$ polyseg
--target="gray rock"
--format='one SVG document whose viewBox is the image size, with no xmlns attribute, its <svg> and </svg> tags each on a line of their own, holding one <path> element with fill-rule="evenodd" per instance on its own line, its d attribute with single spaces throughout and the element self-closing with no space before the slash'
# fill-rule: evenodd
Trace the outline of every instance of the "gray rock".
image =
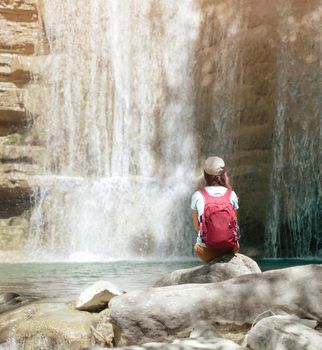
<svg viewBox="0 0 322 350">
<path fill-rule="evenodd" d="M 190 338 L 200 338 L 209 339 L 217 337 L 218 338 L 222 338 L 222 336 L 215 327 L 207 322 L 203 321 L 199 321 L 194 327 L 191 333 L 190 334 Z"/>
<path fill-rule="evenodd" d="M 76 309 L 80 310 L 85 311 L 95 312 L 100 311 L 107 307 L 110 300 L 114 297 L 123 294 L 115 285 L 110 282 L 106 281 L 99 281 L 94 284 L 90 286 L 81 293 L 77 301 L 76 305 Z"/>
<path fill-rule="evenodd" d="M 140 346 L 136 345 L 125 347 L 119 347 L 113 349 L 124 350 L 192 350 L 196 349 L 209 350 L 244 350 L 245 348 L 240 346 L 232 341 L 220 338 L 208 339 L 204 339 L 195 339 L 179 340 L 173 343 L 148 343 Z M 80 350 L 102 350 L 107 348 L 97 347 L 92 347 L 86 348 Z"/>
<path fill-rule="evenodd" d="M 221 350 L 239 350 L 246 349 L 230 340 L 219 337 L 215 337 L 213 338 L 198 338 L 184 339 L 176 340 L 173 344 L 181 346 L 177 349 L 200 349 Z"/>
<path fill-rule="evenodd" d="M 67 349 L 79 349 L 84 347 L 93 345 L 106 346 L 112 342 L 114 335 L 112 326 L 108 321 L 108 316 L 104 310 L 102 314 L 94 314 L 73 310 L 68 305 L 52 303 L 34 303 L 11 311 L 4 314 L 0 315 L 0 344 L 14 337 L 18 349 L 31 350 L 35 349 L 44 350 Z"/>
<path fill-rule="evenodd" d="M 223 282 L 204 284 L 193 284 L 154 288 L 133 291 L 127 294 L 113 298 L 109 305 L 112 321 L 117 327 L 120 333 L 119 345 L 143 344 L 152 341 L 172 341 L 176 338 L 187 337 L 198 320 L 204 320 L 214 323 L 224 324 L 251 325 L 258 315 L 268 310 L 276 314 L 291 313 L 303 318 L 310 318 L 322 322 L 322 306 L 321 302 L 322 286 L 322 265 L 307 265 L 255 274 L 244 275 Z"/>
<path fill-rule="evenodd" d="M 12 292 L 8 292 L 0 294 L 0 314 L 17 308 L 22 306 L 30 302 L 35 300 L 35 298 L 24 296 L 23 295 Z"/>
<path fill-rule="evenodd" d="M 229 350 L 240 350 L 244 348 L 230 340 L 224 339 L 214 326 L 206 322 L 202 321 L 196 324 L 189 338 L 183 339 L 177 339 L 172 343 L 155 343 L 157 342 L 143 344 L 142 346 L 137 345 L 125 347 L 119 347 L 115 349 L 122 350 L 171 350 L 194 349 Z M 100 347 L 83 348 L 82 350 L 99 350 L 104 349 Z"/>
<path fill-rule="evenodd" d="M 240 254 L 229 254 L 214 260 L 204 265 L 195 267 L 194 268 L 177 270 L 163 277 L 155 283 L 154 287 L 159 287 L 182 284 L 195 283 L 208 283 L 219 282 L 242 275 L 253 273 L 260 273 L 261 271 L 256 262 L 247 256 Z"/>
<path fill-rule="evenodd" d="M 220 337 L 203 337 L 182 339 L 178 339 L 171 343 L 148 343 L 141 345 L 136 345 L 125 347 L 119 347 L 114 349 L 123 350 L 181 350 L 185 349 L 192 350 L 196 349 L 211 350 L 241 350 L 246 349 L 230 340 Z M 100 350 L 104 348 L 92 347 L 91 348 L 81 349 L 84 350 Z"/>
<path fill-rule="evenodd" d="M 282 350 L 313 350 L 322 349 L 322 334 L 314 329 L 317 325 L 317 321 L 299 319 L 299 318 L 292 316 L 271 316 L 263 319 L 256 324 L 254 328 L 251 329 L 246 338 L 245 343 L 252 349 L 269 350 L 273 350 L 277 349 Z"/>
</svg>

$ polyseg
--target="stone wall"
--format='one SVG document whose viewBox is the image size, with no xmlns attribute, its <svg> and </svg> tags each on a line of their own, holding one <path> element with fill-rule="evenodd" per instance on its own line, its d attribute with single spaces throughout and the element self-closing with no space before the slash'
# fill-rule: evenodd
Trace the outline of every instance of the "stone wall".
<svg viewBox="0 0 322 350">
<path fill-rule="evenodd" d="M 276 85 L 273 96 L 276 106 L 276 114 L 274 120 L 274 132 L 272 145 L 273 159 L 267 214 L 266 229 L 266 253 L 272 256 L 322 256 L 322 223 L 321 219 L 322 205 L 322 150 L 321 146 L 322 138 L 322 101 L 321 97 L 322 87 L 322 28 L 320 24 L 322 19 L 322 5 L 320 0 L 304 1 L 277 1 L 276 18 L 278 19 L 276 29 Z"/>
<path fill-rule="evenodd" d="M 44 53 L 46 47 L 42 25 L 40 18 L 38 5 L 36 0 L 2 0 L 0 6 L 0 160 L 0 250 L 13 250 L 18 249 L 22 246 L 28 227 L 28 211 L 32 203 L 32 197 L 33 193 L 30 175 L 37 174 L 42 155 L 42 147 L 33 131 L 33 123 L 37 116 L 37 101 L 39 93 L 36 81 L 40 55 Z"/>
<path fill-rule="evenodd" d="M 263 253 L 267 203 L 272 163 L 272 148 L 273 126 L 276 113 L 276 102 L 275 98 L 276 80 L 277 15 L 276 8 L 277 1 L 266 2 L 261 0 L 233 1 L 202 1 L 205 18 L 201 32 L 205 35 L 200 39 L 201 53 L 199 57 L 201 70 L 197 78 L 200 82 L 200 88 L 196 104 L 196 116 L 200 137 L 200 155 L 220 154 L 224 156 L 233 182 L 233 186 L 238 194 L 240 201 L 239 217 L 242 230 L 242 246 L 252 247 L 249 253 L 258 254 Z M 224 51 L 225 56 L 224 60 L 226 65 L 225 71 L 226 75 L 218 75 L 218 63 Z M 222 32 L 221 27 L 227 20 L 228 24 L 223 39 L 217 34 Z M 231 135 L 226 140 L 221 137 L 221 133 Z M 204 81 L 208 78 L 213 83 L 205 85 Z M 222 120 L 222 125 L 218 128 L 218 120 Z M 237 21 L 235 28 L 230 24 Z M 206 71 L 206 64 L 212 68 Z M 233 80 L 227 83 L 227 79 Z"/>
<path fill-rule="evenodd" d="M 257 253 L 263 254 L 264 235 L 267 211 L 267 199 L 270 188 L 270 179 L 272 163 L 272 144 L 274 124 L 276 113 L 276 103 L 275 94 L 277 74 L 276 59 L 277 35 L 277 14 L 276 9 L 277 1 L 246 1 L 244 9 L 245 22 L 243 31 L 240 38 L 241 42 L 241 76 L 239 93 L 241 102 L 240 107 L 240 120 L 238 134 L 238 145 L 236 150 L 235 167 L 235 178 L 236 188 L 240 196 L 240 210 L 239 214 L 241 227 L 244 228 L 242 242 L 256 249 Z"/>
<path fill-rule="evenodd" d="M 322 207 L 321 198 L 322 173 L 321 168 L 321 115 L 322 105 L 320 96 L 322 91 L 322 31 L 318 23 L 321 19 L 322 9 L 320 1 L 275 0 L 268 2 L 263 0 L 229 1 L 204 1 L 200 2 L 203 8 L 204 18 L 201 34 L 197 78 L 200 82 L 196 105 L 196 124 L 199 128 L 200 154 L 221 154 L 225 156 L 233 179 L 233 185 L 240 198 L 239 218 L 242 230 L 242 245 L 248 253 L 276 256 L 302 256 L 315 255 L 322 247 L 322 229 L 320 215 Z M 227 67 L 224 71 L 235 80 L 227 83 L 227 76 L 218 74 L 218 58 L 224 54 Z M 220 133 L 230 128 L 230 140 L 223 140 Z M 225 20 L 229 23 L 222 39 L 222 27 Z M 223 82 L 226 90 L 221 91 L 219 81 Z M 234 29 L 232 23 L 238 33 L 230 36 Z"/>
</svg>

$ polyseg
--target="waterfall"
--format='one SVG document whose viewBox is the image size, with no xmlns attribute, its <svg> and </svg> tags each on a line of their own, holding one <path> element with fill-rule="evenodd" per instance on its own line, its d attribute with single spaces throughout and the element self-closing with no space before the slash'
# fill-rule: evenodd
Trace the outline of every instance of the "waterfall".
<svg viewBox="0 0 322 350">
<path fill-rule="evenodd" d="M 241 172 L 243 156 L 264 147 L 268 156 L 269 130 L 264 141 L 256 134 L 253 141 L 239 147 L 248 134 L 240 131 L 241 119 L 246 120 L 254 107 L 244 103 L 252 91 L 244 77 L 250 72 L 262 74 L 261 81 L 272 83 L 274 93 L 263 95 L 268 107 L 276 100 L 276 116 L 267 112 L 263 117 L 269 126 L 274 121 L 272 156 L 263 169 L 250 157 L 247 164 L 255 175 L 271 168 L 265 239 L 265 248 L 267 256 L 320 256 L 322 251 L 321 226 L 322 199 L 321 162 L 321 100 L 322 80 L 321 71 L 322 31 L 319 25 L 322 15 L 320 0 L 295 6 L 292 2 L 278 2 L 270 15 L 278 23 L 267 47 L 263 45 L 263 62 L 255 68 L 247 66 L 247 56 L 258 49 L 256 40 L 261 40 L 258 19 L 251 17 L 252 12 L 239 1 L 225 2 L 200 2 L 193 0 L 172 1 L 164 0 L 111 0 L 75 1 L 43 0 L 42 11 L 49 51 L 38 82 L 42 88 L 39 115 L 34 122 L 34 132 L 46 149 L 43 169 L 32 182 L 38 184 L 35 188 L 36 205 L 32 211 L 26 249 L 36 258 L 80 259 L 129 258 L 141 256 L 189 256 L 192 252 L 194 233 L 190 217 L 189 200 L 203 161 L 207 156 L 216 154 L 223 157 L 234 175 Z M 260 225 L 255 225 L 257 216 L 240 219 L 248 236 L 263 234 L 250 230 L 265 224 L 266 203 L 260 205 Z M 240 197 L 242 202 L 252 187 L 252 179 L 243 175 Z M 265 67 L 265 50 L 273 50 L 272 76 Z M 249 28 L 250 18 L 254 19 L 253 27 Z"/>
<path fill-rule="evenodd" d="M 134 0 L 129 2 L 117 0 L 73 1 L 43 0 L 43 18 L 50 52 L 38 83 L 42 86 L 42 110 L 35 123 L 35 129 L 46 149 L 43 171 L 34 179 L 36 204 L 32 212 L 29 233 L 25 250 L 31 253 L 33 259 L 56 259 L 89 260 L 117 259 L 152 256 L 191 256 L 195 233 L 191 222 L 190 197 L 196 186 L 196 178 L 201 174 L 200 165 L 207 156 L 216 154 L 228 159 L 234 158 L 236 139 L 230 134 L 232 126 L 238 126 L 237 99 L 235 95 L 237 87 L 239 41 L 235 39 L 242 24 L 239 4 L 230 9 L 227 4 L 199 3 L 193 0 L 171 1 Z M 225 109 L 223 103 L 230 106 Z"/>
<path fill-rule="evenodd" d="M 194 0 L 156 2 L 148 0 L 127 1 L 103 0 L 88 1 L 84 0 L 71 1 L 45 0 L 43 7 L 45 28 L 50 50 L 42 75 L 43 91 L 43 105 L 42 116 L 37 121 L 37 126 L 46 148 L 45 166 L 37 181 L 40 185 L 36 194 L 39 202 L 32 212 L 27 248 L 36 257 L 51 257 L 79 259 L 126 258 L 136 256 L 191 255 L 194 236 L 190 221 L 189 202 L 197 160 L 194 129 L 194 84 L 195 45 L 199 32 L 199 9 Z"/>
<path fill-rule="evenodd" d="M 322 89 L 322 73 L 321 66 L 322 44 L 322 29 L 320 25 L 322 18 L 322 4 L 318 7 L 307 4 L 309 10 L 306 15 L 297 17 L 296 8 L 292 6 L 290 2 L 279 2 L 279 25 L 278 32 L 279 38 L 277 56 L 277 90 L 277 112 L 273 144 L 274 163 L 272 167 L 271 186 L 271 195 L 266 233 L 266 254 L 273 257 L 284 256 L 320 256 L 322 251 L 322 226 L 321 222 L 322 202 L 322 168 L 322 130 L 321 126 L 322 110 L 322 102 L 320 93 Z"/>
</svg>

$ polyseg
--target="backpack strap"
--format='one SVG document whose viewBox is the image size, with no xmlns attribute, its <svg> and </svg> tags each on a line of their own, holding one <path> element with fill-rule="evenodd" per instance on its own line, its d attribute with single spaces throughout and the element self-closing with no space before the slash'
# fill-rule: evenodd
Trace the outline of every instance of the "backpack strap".
<svg viewBox="0 0 322 350">
<path fill-rule="evenodd" d="M 205 204 L 210 201 L 211 201 L 213 197 L 204 189 L 206 188 L 201 188 L 203 189 L 199 189 L 199 191 L 202 195 L 204 199 Z"/>
<path fill-rule="evenodd" d="M 232 191 L 232 189 L 228 188 L 224 195 L 224 198 L 228 201 L 230 202 L 230 198 Z"/>
</svg>

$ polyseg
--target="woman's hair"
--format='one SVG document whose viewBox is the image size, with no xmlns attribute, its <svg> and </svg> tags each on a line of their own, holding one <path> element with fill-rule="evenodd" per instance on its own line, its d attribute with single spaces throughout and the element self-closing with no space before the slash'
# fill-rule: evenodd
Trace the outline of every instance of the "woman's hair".
<svg viewBox="0 0 322 350">
<path fill-rule="evenodd" d="M 204 176 L 207 186 L 223 186 L 227 188 L 231 188 L 230 184 L 229 183 L 229 179 L 225 170 L 223 173 L 219 175 L 211 175 L 207 174 L 204 170 Z"/>
</svg>

